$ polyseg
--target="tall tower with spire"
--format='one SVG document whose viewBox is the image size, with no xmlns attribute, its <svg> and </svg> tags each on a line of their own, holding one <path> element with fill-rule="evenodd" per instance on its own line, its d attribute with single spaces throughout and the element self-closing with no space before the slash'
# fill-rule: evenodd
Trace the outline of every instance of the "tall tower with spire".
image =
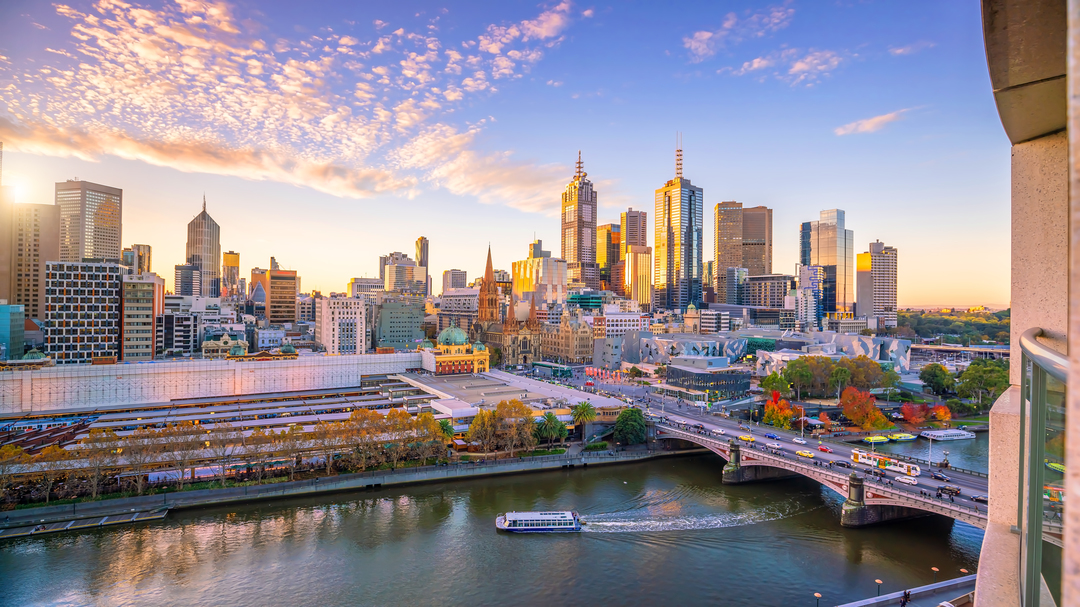
<svg viewBox="0 0 1080 607">
<path fill-rule="evenodd" d="M 655 191 L 654 275 L 653 310 L 685 310 L 689 304 L 702 304 L 703 238 L 703 190 L 682 176 L 682 148 L 680 135 L 677 140 L 676 157 L 676 176 Z"/>
<path fill-rule="evenodd" d="M 479 290 L 477 322 L 483 326 L 485 331 L 488 325 L 499 321 L 499 294 L 494 275 L 490 248 L 489 244 L 485 273 Z"/>
<path fill-rule="evenodd" d="M 597 240 L 596 230 L 597 214 L 597 195 L 583 168 L 580 151 L 579 151 L 575 174 L 572 180 L 566 187 L 562 195 L 562 215 L 561 225 L 562 257 L 567 263 L 567 279 L 570 287 L 581 286 L 598 289 L 600 285 L 600 271 L 596 256 Z"/>
<path fill-rule="evenodd" d="M 186 249 L 186 264 L 198 267 L 200 275 L 201 287 L 200 292 L 203 297 L 221 297 L 221 263 L 220 230 L 219 226 L 208 214 L 206 210 L 206 199 L 204 194 L 203 199 L 202 210 L 188 225 Z"/>
</svg>

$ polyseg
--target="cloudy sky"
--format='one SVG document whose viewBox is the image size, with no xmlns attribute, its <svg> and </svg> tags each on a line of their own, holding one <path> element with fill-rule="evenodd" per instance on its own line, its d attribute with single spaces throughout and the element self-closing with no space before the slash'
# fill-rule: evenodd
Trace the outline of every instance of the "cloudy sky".
<svg viewBox="0 0 1080 607">
<path fill-rule="evenodd" d="M 674 175 L 675 132 L 683 132 L 686 176 L 704 189 L 708 223 L 715 203 L 729 199 L 774 208 L 774 271 L 791 273 L 797 258 L 797 225 L 830 208 L 845 209 L 860 252 L 875 238 L 900 249 L 900 305 L 1009 304 L 1009 147 L 994 109 L 982 45 L 977 2 L 839 0 L 759 2 L 628 2 L 610 4 L 505 2 L 240 2 L 104 0 L 63 4 L 8 0 L 0 4 L 0 139 L 4 144 L 4 185 L 15 185 L 25 202 L 52 202 L 54 182 L 76 177 L 124 189 L 123 242 L 152 244 L 155 270 L 171 283 L 172 265 L 183 262 L 185 225 L 199 211 L 203 194 L 221 229 L 223 249 L 240 251 L 243 272 L 268 265 L 270 256 L 301 274 L 304 290 L 342 291 L 350 277 L 377 275 L 377 256 L 397 249 L 411 254 L 418 235 L 429 237 L 436 286 L 447 267 L 480 273 L 489 242 L 498 268 L 524 257 L 534 235 L 558 255 L 558 205 L 579 149 L 599 193 L 601 222 L 614 222 L 628 206 L 653 212 L 653 190 Z M 706 230 L 706 250 L 712 252 L 712 228 Z"/>
</svg>

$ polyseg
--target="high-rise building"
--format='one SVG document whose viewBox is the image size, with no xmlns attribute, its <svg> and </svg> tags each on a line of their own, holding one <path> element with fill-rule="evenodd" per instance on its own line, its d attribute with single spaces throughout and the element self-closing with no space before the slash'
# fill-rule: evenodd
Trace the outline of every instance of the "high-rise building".
<svg viewBox="0 0 1080 607">
<path fill-rule="evenodd" d="M 655 192 L 655 214 L 653 304 L 652 309 L 683 310 L 692 303 L 700 303 L 702 286 L 701 275 L 703 264 L 703 190 L 682 177 L 682 148 L 676 152 L 676 176 Z"/>
<path fill-rule="evenodd" d="M 222 295 L 234 298 L 243 299 L 246 295 L 240 288 L 240 254 L 231 250 L 223 253 L 222 272 Z"/>
<path fill-rule="evenodd" d="M 300 280 L 295 270 L 283 270 L 279 268 L 269 270 L 268 275 L 269 288 L 267 292 L 266 315 L 268 321 L 272 324 L 295 323 L 298 317 L 297 295 L 299 291 Z"/>
<path fill-rule="evenodd" d="M 426 271 L 430 268 L 429 263 L 429 242 L 426 237 L 420 236 L 416 242 L 416 259 L 417 265 L 425 268 L 425 295 L 428 296 L 432 295 L 430 272 Z"/>
<path fill-rule="evenodd" d="M 82 263 L 46 262 L 45 352 L 58 364 L 89 363 L 96 357 L 119 357 L 120 351 L 121 313 L 121 286 L 122 267 L 117 263 L 89 262 Z"/>
<path fill-rule="evenodd" d="M 822 319 L 824 318 L 823 305 L 823 284 L 825 276 L 824 269 L 819 266 L 809 266 L 799 265 L 798 270 L 798 281 L 796 295 L 796 318 L 799 330 L 808 331 L 815 331 L 823 329 Z"/>
<path fill-rule="evenodd" d="M 56 205 L 60 207 L 60 261 L 77 263 L 85 259 L 103 259 L 119 261 L 121 257 L 122 190 L 85 181 L 69 180 L 55 184 Z"/>
<path fill-rule="evenodd" d="M 568 286 L 568 264 L 565 260 L 551 257 L 551 252 L 542 250 L 542 240 L 537 240 L 530 244 L 528 257 L 524 260 L 512 262 L 512 291 L 515 301 L 531 301 L 535 298 L 536 304 L 542 308 L 549 304 L 562 303 L 566 301 Z"/>
<path fill-rule="evenodd" d="M 639 245 L 630 245 L 626 251 L 626 256 L 623 261 L 624 281 L 624 296 L 637 302 L 641 311 L 646 312 L 651 309 L 653 298 L 653 287 L 652 283 L 654 267 L 651 247 Z"/>
<path fill-rule="evenodd" d="M 621 225 L 613 223 L 597 226 L 596 259 L 600 274 L 600 289 L 605 290 L 611 290 L 612 282 L 612 266 L 621 260 Z"/>
<path fill-rule="evenodd" d="M 426 296 L 427 292 L 427 271 L 426 267 L 421 266 L 411 259 L 406 258 L 395 263 L 388 264 L 383 268 L 384 282 L 384 290 L 388 292 Z"/>
<path fill-rule="evenodd" d="M 411 303 L 400 301 L 387 301 L 378 305 L 376 334 L 377 346 L 382 348 L 391 347 L 397 350 L 415 350 L 423 340 L 425 335 L 421 327 L 425 316 L 424 304 L 420 303 Z"/>
<path fill-rule="evenodd" d="M 795 277 L 789 275 L 772 274 L 760 276 L 747 276 L 746 281 L 746 298 L 745 305 L 761 307 L 781 309 L 785 307 L 785 299 L 795 287 Z"/>
<path fill-rule="evenodd" d="M 412 261 L 407 255 L 401 252 L 394 252 L 387 255 L 381 256 L 379 258 L 380 273 L 379 278 L 385 280 L 385 269 L 388 265 L 400 263 L 404 261 Z"/>
<path fill-rule="evenodd" d="M 126 361 L 148 361 L 154 358 L 156 351 L 157 319 L 164 313 L 164 279 L 153 273 L 148 272 L 140 274 L 126 274 L 122 275 L 121 304 L 121 346 L 120 359 Z"/>
<path fill-rule="evenodd" d="M 583 168 L 579 152 L 574 178 L 566 187 L 562 195 L 561 233 L 562 237 L 562 258 L 567 262 L 567 278 L 570 285 L 582 286 L 595 289 L 599 288 L 600 276 L 596 250 L 597 237 L 596 230 L 597 195 Z"/>
<path fill-rule="evenodd" d="M 24 354 L 25 332 L 25 314 L 23 305 L 0 303 L 0 360 L 20 360 Z"/>
<path fill-rule="evenodd" d="M 467 271 L 455 269 L 445 270 L 443 274 L 442 287 L 442 293 L 446 293 L 449 289 L 459 289 L 467 287 Z"/>
<path fill-rule="evenodd" d="M 716 300 L 721 303 L 729 303 L 727 276 L 727 269 L 743 267 L 742 239 L 743 235 L 743 203 L 732 201 L 725 201 L 717 204 L 714 210 L 714 260 L 713 269 L 716 274 L 715 282 Z"/>
<path fill-rule="evenodd" d="M 742 267 L 746 267 L 751 276 L 762 276 L 772 274 L 772 210 L 764 206 L 743 208 L 742 219 Z"/>
<path fill-rule="evenodd" d="M 193 264 L 184 264 L 174 266 L 174 277 L 173 292 L 175 295 L 198 296 L 202 295 L 202 287 L 203 283 L 199 267 Z"/>
<path fill-rule="evenodd" d="M 877 318 L 880 327 L 897 327 L 897 251 L 894 247 L 886 246 L 878 240 L 870 244 L 868 252 L 857 254 L 857 288 L 856 315 L 860 317 Z"/>
<path fill-rule="evenodd" d="M 220 276 L 221 262 L 220 229 L 218 225 L 208 214 L 206 210 L 206 202 L 204 197 L 202 210 L 187 226 L 186 263 L 198 267 L 200 272 L 201 288 L 201 295 L 209 297 L 220 297 L 221 291 L 221 281 Z"/>
<path fill-rule="evenodd" d="M 357 277 L 350 280 L 347 287 L 347 292 L 350 297 L 358 297 L 366 295 L 372 295 L 385 290 L 385 281 L 381 278 L 363 278 Z"/>
<path fill-rule="evenodd" d="M 141 274 L 151 272 L 151 255 L 152 249 L 150 245 L 135 244 L 131 247 L 127 247 L 122 250 L 121 257 L 121 265 L 125 266 L 130 274 Z"/>
<path fill-rule="evenodd" d="M 747 268 L 737 267 L 730 267 L 725 269 L 725 295 L 726 299 L 721 303 L 737 305 L 746 305 L 747 297 L 747 280 L 749 276 Z"/>
<path fill-rule="evenodd" d="M 0 299 L 6 300 L 9 305 L 22 305 L 25 318 L 44 319 L 45 303 L 44 275 L 46 262 L 59 260 L 60 207 L 53 204 L 16 204 L 10 198 L 10 188 L 0 188 Z"/>
<path fill-rule="evenodd" d="M 327 355 L 352 354 L 361 354 L 367 351 L 365 317 L 365 298 L 341 297 L 323 297 L 315 300 L 315 340 L 326 349 Z"/>
<path fill-rule="evenodd" d="M 822 291 L 822 303 L 824 315 L 837 317 L 850 316 L 854 311 L 854 232 L 845 228 L 845 211 L 837 209 L 821 211 L 819 220 L 802 223 L 800 230 L 800 264 L 805 265 L 821 266 L 825 273 Z"/>
<path fill-rule="evenodd" d="M 625 259 L 628 246 L 648 246 L 648 234 L 647 211 L 635 211 L 630 207 L 626 212 L 622 213 L 620 219 L 620 258 Z"/>
</svg>

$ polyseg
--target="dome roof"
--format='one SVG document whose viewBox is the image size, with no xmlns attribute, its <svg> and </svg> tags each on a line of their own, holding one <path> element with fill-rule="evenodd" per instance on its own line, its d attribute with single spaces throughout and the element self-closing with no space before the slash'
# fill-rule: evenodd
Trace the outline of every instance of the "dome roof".
<svg viewBox="0 0 1080 607">
<path fill-rule="evenodd" d="M 697 309 L 697 307 L 692 303 L 690 303 L 687 308 L 687 312 L 696 311 Z"/>
<path fill-rule="evenodd" d="M 229 356 L 242 356 L 246 354 L 246 352 L 243 347 L 238 344 L 233 346 L 232 346 L 229 352 Z"/>
<path fill-rule="evenodd" d="M 284 344 L 280 349 L 280 354 L 296 354 L 296 348 L 290 344 Z"/>
<path fill-rule="evenodd" d="M 425 339 L 420 343 L 419 348 L 426 349 L 434 349 L 434 345 L 429 339 Z"/>
<path fill-rule="evenodd" d="M 22 358 L 22 360 L 36 360 L 45 359 L 46 355 L 37 349 L 35 348 L 25 354 Z"/>
<path fill-rule="evenodd" d="M 463 330 L 457 327 L 449 327 L 443 330 L 438 336 L 438 343 L 441 345 L 451 345 L 455 346 L 466 345 L 468 342 L 468 336 Z"/>
<path fill-rule="evenodd" d="M 478 342 L 474 343 L 472 347 L 474 351 L 484 351 L 488 348 L 482 343 L 478 341 Z"/>
</svg>

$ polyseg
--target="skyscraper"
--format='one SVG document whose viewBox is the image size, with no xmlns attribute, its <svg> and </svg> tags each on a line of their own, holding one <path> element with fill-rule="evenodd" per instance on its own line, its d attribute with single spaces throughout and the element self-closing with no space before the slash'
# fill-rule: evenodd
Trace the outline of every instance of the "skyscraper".
<svg viewBox="0 0 1080 607">
<path fill-rule="evenodd" d="M 420 236 L 415 243 L 416 249 L 416 259 L 417 265 L 425 268 L 426 275 L 425 280 L 425 295 L 429 296 L 432 295 L 428 250 L 429 242 L 426 237 Z"/>
<path fill-rule="evenodd" d="M 0 188 L 0 299 L 6 299 L 8 304 L 23 306 L 25 318 L 44 319 L 45 307 L 45 263 L 59 260 L 60 211 L 58 206 L 53 204 L 15 204 L 4 194 L 10 194 L 11 188 Z"/>
<path fill-rule="evenodd" d="M 628 247 L 633 246 L 648 246 L 648 236 L 647 232 L 648 228 L 646 211 L 635 211 L 630 207 L 626 212 L 622 213 L 620 219 L 620 258 L 625 259 Z"/>
<path fill-rule="evenodd" d="M 715 283 L 717 301 L 723 303 L 730 303 L 728 295 L 728 268 L 743 268 L 742 244 L 743 228 L 743 203 L 732 201 L 725 201 L 717 204 L 714 210 L 714 259 L 713 270 L 716 274 Z"/>
<path fill-rule="evenodd" d="M 121 314 L 121 286 L 122 269 L 118 264 L 97 262 L 77 263 L 47 262 L 46 266 L 45 287 L 48 291 L 45 315 L 45 352 L 56 364 L 89 363 L 96 357 L 116 359 L 120 354 Z"/>
<path fill-rule="evenodd" d="M 597 195 L 583 168 L 579 152 L 574 179 L 567 185 L 562 195 L 562 257 L 567 263 L 567 277 L 570 284 L 598 289 L 600 278 L 599 267 L 597 263 L 596 245 L 597 241 L 596 228 Z"/>
<path fill-rule="evenodd" d="M 456 269 L 444 270 L 443 276 L 442 291 L 444 294 L 450 289 L 455 289 L 466 288 L 467 284 L 467 271 Z"/>
<path fill-rule="evenodd" d="M 551 257 L 551 252 L 542 250 L 542 241 L 538 240 L 530 244 L 528 257 L 524 260 L 512 262 L 512 296 L 517 301 L 536 301 L 538 305 L 544 306 L 555 303 L 562 303 L 566 301 L 568 286 L 568 269 L 565 260 Z"/>
<path fill-rule="evenodd" d="M 822 285 L 822 310 L 825 315 L 837 318 L 850 318 L 854 310 L 854 244 L 853 231 L 845 229 L 845 211 L 837 209 L 821 211 L 819 221 L 804 222 L 800 228 L 800 264 L 805 265 L 821 266 L 825 273 Z"/>
<path fill-rule="evenodd" d="M 84 181 L 71 180 L 55 184 L 55 200 L 60 209 L 60 262 L 77 263 L 85 259 L 104 259 L 120 261 L 121 255 L 122 194 L 120 189 Z"/>
<path fill-rule="evenodd" d="M 638 245 L 630 245 L 627 249 L 624 261 L 624 292 L 626 297 L 638 302 L 640 311 L 646 312 L 651 309 L 653 294 L 652 276 L 653 270 L 652 249 L 646 246 Z"/>
<path fill-rule="evenodd" d="M 136 275 L 151 272 L 152 250 L 151 245 L 137 244 L 129 248 L 124 248 L 122 252 L 122 264 L 130 269 L 131 274 Z"/>
<path fill-rule="evenodd" d="M 122 274 L 121 295 L 120 359 L 126 361 L 147 361 L 153 359 L 156 351 L 155 342 L 157 330 L 156 321 L 164 312 L 164 279 L 153 273 Z"/>
<path fill-rule="evenodd" d="M 230 251 L 223 253 L 222 276 L 222 288 L 223 294 L 233 298 L 243 298 L 246 294 L 241 291 L 240 284 L 240 256 L 238 252 Z"/>
<path fill-rule="evenodd" d="M 772 274 L 772 209 L 762 206 L 743 208 L 742 221 L 742 263 L 751 276 L 762 276 Z"/>
<path fill-rule="evenodd" d="M 857 288 L 856 315 L 860 317 L 877 318 L 880 327 L 897 327 L 897 250 L 893 247 L 884 245 L 879 240 L 869 244 L 869 252 L 861 253 L 857 255 Z"/>
<path fill-rule="evenodd" d="M 824 269 L 819 266 L 798 265 L 798 282 L 796 294 L 796 312 L 800 330 L 809 331 L 822 329 L 823 308 L 822 304 L 823 296 L 823 291 L 822 287 L 825 276 Z"/>
<path fill-rule="evenodd" d="M 601 289 L 611 289 L 612 281 L 612 267 L 621 260 L 621 241 L 620 224 L 612 224 L 597 225 L 596 261 L 599 268 Z"/>
<path fill-rule="evenodd" d="M 201 278 L 201 272 L 198 266 L 191 264 L 184 264 L 174 266 L 174 277 L 173 292 L 175 295 L 192 296 L 199 296 L 203 295 L 201 290 L 203 282 Z"/>
<path fill-rule="evenodd" d="M 701 275 L 703 263 L 702 247 L 703 227 L 703 190 L 682 177 L 682 151 L 680 146 L 676 153 L 676 176 L 655 192 L 655 211 L 653 311 L 662 309 L 683 310 L 692 303 L 700 303 L 702 286 Z"/>
<path fill-rule="evenodd" d="M 220 231 L 218 224 L 206 213 L 206 202 L 204 197 L 202 211 L 188 225 L 186 251 L 186 263 L 195 266 L 200 270 L 201 293 L 205 297 L 220 297 L 221 291 L 220 269 L 221 265 Z"/>
</svg>

